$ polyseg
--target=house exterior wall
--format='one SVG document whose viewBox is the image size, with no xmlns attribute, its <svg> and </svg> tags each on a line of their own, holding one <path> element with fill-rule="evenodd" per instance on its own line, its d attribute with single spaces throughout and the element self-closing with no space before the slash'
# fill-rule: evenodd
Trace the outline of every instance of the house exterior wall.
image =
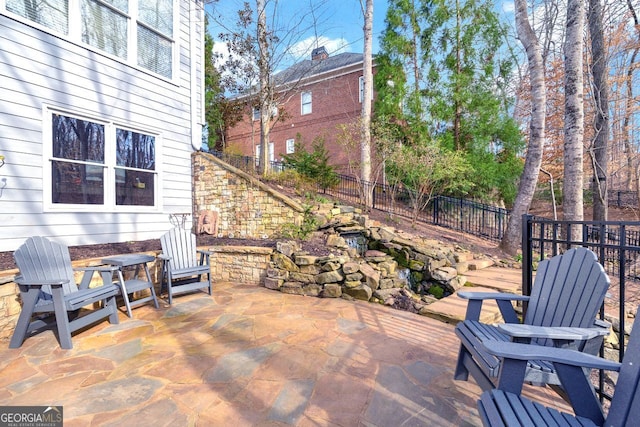
<svg viewBox="0 0 640 427">
<path fill-rule="evenodd" d="M 174 32 L 175 46 L 172 78 L 165 78 L 71 39 L 19 18 L 5 10 L 0 0 L 0 155 L 5 156 L 5 164 L 0 169 L 0 251 L 13 251 L 28 237 L 34 235 L 47 236 L 69 245 L 104 243 L 156 238 L 171 228 L 170 213 L 192 213 L 191 170 L 191 153 L 201 137 L 203 109 L 202 78 L 204 23 L 201 4 L 194 1 L 174 1 L 174 11 L 179 17 Z M 157 203 L 153 207 L 102 205 L 84 206 L 80 209 L 52 205 L 46 202 L 47 192 L 51 192 L 52 178 L 45 172 L 51 159 L 51 142 L 50 116 L 52 111 L 85 117 L 91 120 L 107 122 L 156 136 L 155 160 Z"/>
<path fill-rule="evenodd" d="M 312 76 L 292 93 L 285 97 L 285 101 L 280 107 L 280 116 L 271 130 L 269 142 L 274 144 L 274 160 L 279 161 L 286 152 L 286 140 L 295 139 L 297 134 L 301 134 L 307 150 L 311 151 L 313 140 L 319 136 L 324 138 L 326 148 L 329 154 L 329 163 L 346 173 L 350 159 L 359 160 L 360 154 L 356 149 L 349 152 L 338 141 L 338 126 L 342 124 L 356 123 L 360 119 L 361 109 L 359 80 L 362 75 L 362 61 L 346 68 L 319 76 Z M 252 108 L 247 106 L 242 121 L 228 131 L 227 145 L 234 153 L 239 151 L 244 156 L 256 156 L 256 146 L 260 144 L 260 122 L 252 120 Z M 312 112 L 308 114 L 301 114 L 301 92 L 312 92 Z"/>
</svg>

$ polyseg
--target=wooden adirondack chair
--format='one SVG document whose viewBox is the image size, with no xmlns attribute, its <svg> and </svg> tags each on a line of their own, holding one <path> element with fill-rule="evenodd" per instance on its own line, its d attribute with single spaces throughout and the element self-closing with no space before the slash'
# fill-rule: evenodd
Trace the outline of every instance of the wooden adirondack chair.
<svg viewBox="0 0 640 427">
<path fill-rule="evenodd" d="M 487 352 L 504 359 L 503 375 L 518 377 L 521 381 L 511 381 L 511 388 L 485 391 L 478 402 L 479 413 L 485 426 L 543 426 L 547 425 L 560 426 L 631 426 L 640 421 L 640 312 L 638 310 L 622 363 L 607 360 L 575 350 L 502 342 L 486 342 Z M 528 361 L 534 359 L 547 361 L 553 363 L 576 416 L 560 412 L 552 408 L 545 407 L 519 395 L 523 377 Z M 614 394 L 606 419 L 592 384 L 584 373 L 584 369 L 605 369 L 619 372 Z"/>
<path fill-rule="evenodd" d="M 119 323 L 115 298 L 119 291 L 119 287 L 108 280 L 101 286 L 89 288 L 94 271 L 103 273 L 103 279 L 110 278 L 112 273 L 118 267 L 93 267 L 83 268 L 84 273 L 80 286 L 76 285 L 69 252 L 67 246 L 49 240 L 43 237 L 31 237 L 19 248 L 14 253 L 14 258 L 20 272 L 15 280 L 19 287 L 23 305 L 10 344 L 10 348 L 17 348 L 22 345 L 27 335 L 47 327 L 56 326 L 61 348 L 72 349 L 71 333 L 107 317 L 110 323 L 115 324 Z M 80 314 L 79 309 L 99 302 L 101 307 Z M 53 314 L 53 318 L 32 318 L 41 314 Z"/>
<path fill-rule="evenodd" d="M 199 289 L 207 289 L 210 296 L 212 292 L 212 287 L 210 265 L 210 251 L 196 250 L 196 238 L 194 234 L 186 230 L 173 228 L 161 237 L 162 253 L 159 257 L 163 262 L 163 283 L 166 279 L 166 287 L 168 294 L 168 301 L 171 305 L 173 295 L 189 292 Z M 202 280 L 202 275 L 206 275 L 206 280 Z M 160 292 L 164 291 L 164 282 Z"/>
<path fill-rule="evenodd" d="M 570 347 L 593 354 L 599 349 L 604 336 L 608 334 L 608 327 L 596 321 L 596 315 L 602 304 L 609 285 L 609 279 L 593 252 L 585 248 L 573 248 L 561 255 L 540 262 L 530 297 L 521 295 L 488 292 L 484 293 L 458 292 L 458 296 L 469 299 L 465 320 L 457 325 L 455 331 L 461 342 L 454 380 L 467 380 L 470 373 L 483 390 L 493 389 L 498 381 L 509 381 L 505 376 L 498 378 L 502 359 L 487 352 L 483 344 L 486 340 L 516 341 L 545 346 Z M 559 385 L 560 381 L 552 364 L 544 361 L 530 360 L 524 381 L 540 385 L 546 384 Z M 505 323 L 498 326 L 481 323 L 479 319 L 483 300 L 496 299 Z M 528 301 L 528 308 L 523 323 L 520 324 L 512 303 L 514 301 Z"/>
</svg>

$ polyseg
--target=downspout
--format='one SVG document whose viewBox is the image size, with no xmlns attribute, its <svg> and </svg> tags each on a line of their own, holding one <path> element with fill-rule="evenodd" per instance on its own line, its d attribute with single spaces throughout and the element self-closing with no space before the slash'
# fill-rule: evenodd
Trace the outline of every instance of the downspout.
<svg viewBox="0 0 640 427">
<path fill-rule="evenodd" d="M 204 114 L 202 107 L 204 104 L 202 99 L 203 95 L 202 92 L 199 97 L 198 91 L 197 76 L 198 76 L 197 63 L 196 46 L 199 46 L 200 53 L 204 54 L 204 37 L 198 39 L 198 27 L 202 19 L 202 13 L 199 13 L 199 9 L 203 10 L 204 5 L 200 9 L 199 4 L 200 0 L 194 0 L 190 6 L 190 26 L 190 90 L 191 112 L 191 144 L 194 151 L 200 151 L 202 146 L 202 118 Z M 198 115 L 198 107 L 200 106 L 201 115 Z M 201 132 L 196 132 L 199 126 Z"/>
</svg>

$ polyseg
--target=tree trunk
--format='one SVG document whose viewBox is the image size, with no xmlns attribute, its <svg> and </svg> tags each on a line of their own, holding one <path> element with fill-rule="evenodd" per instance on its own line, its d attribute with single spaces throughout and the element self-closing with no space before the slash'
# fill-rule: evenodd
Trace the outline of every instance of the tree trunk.
<svg viewBox="0 0 640 427">
<path fill-rule="evenodd" d="M 636 59 L 639 52 L 638 44 L 636 44 L 630 59 L 625 82 L 625 89 L 626 93 L 623 95 L 626 99 L 626 104 L 623 121 L 623 127 L 622 131 L 624 147 L 627 158 L 627 190 L 632 191 L 635 187 L 636 193 L 640 193 L 640 187 L 634 164 L 635 156 L 633 155 L 634 149 L 632 145 L 630 130 L 634 108 L 635 99 L 633 95 L 633 75 L 637 66 Z M 640 23 L 633 4 L 631 0 L 627 0 L 627 4 L 636 32 L 637 41 L 640 43 Z M 640 202 L 640 195 L 637 200 Z"/>
<path fill-rule="evenodd" d="M 599 0 L 590 0 L 588 19 L 592 52 L 592 69 L 594 93 L 596 111 L 594 123 L 595 132 L 591 154 L 594 173 L 592 184 L 593 202 L 593 221 L 606 221 L 608 217 L 608 149 L 609 121 L 609 100 L 608 71 L 606 55 L 606 49 L 604 42 L 602 20 L 602 6 Z"/>
<path fill-rule="evenodd" d="M 372 185 L 368 185 L 371 181 L 371 126 L 373 74 L 372 73 L 372 41 L 373 19 L 373 0 L 366 0 L 366 8 L 364 12 L 364 44 L 363 67 L 363 89 L 361 119 L 361 179 L 363 186 L 365 200 L 364 201 L 367 207 L 372 207 Z"/>
<path fill-rule="evenodd" d="M 267 38 L 267 30 L 266 19 L 265 0 L 256 0 L 257 12 L 258 12 L 257 33 L 259 52 L 258 64 L 259 72 L 259 83 L 260 127 L 260 151 L 259 170 L 261 175 L 265 176 L 270 171 L 269 152 L 269 138 L 271 114 L 271 106 L 269 76 L 270 72 L 269 55 L 269 44 Z"/>
<path fill-rule="evenodd" d="M 585 10 L 582 0 L 568 0 L 567 7 L 567 14 L 566 33 L 564 47 L 565 86 L 564 141 L 564 171 L 563 194 L 563 219 L 571 221 L 583 221 L 583 153 L 584 123 L 583 96 L 583 42 L 584 14 Z"/>
<path fill-rule="evenodd" d="M 531 86 L 531 108 L 530 133 L 524 168 L 520 181 L 518 192 L 505 234 L 501 243 L 501 249 L 510 254 L 516 254 L 521 243 L 522 233 L 522 215 L 528 212 L 535 190 L 542 161 L 543 145 L 546 135 L 546 92 L 542 52 L 537 38 L 529 22 L 526 0 L 515 0 L 516 12 L 515 18 L 518 37 L 523 45 L 527 54 Z"/>
</svg>

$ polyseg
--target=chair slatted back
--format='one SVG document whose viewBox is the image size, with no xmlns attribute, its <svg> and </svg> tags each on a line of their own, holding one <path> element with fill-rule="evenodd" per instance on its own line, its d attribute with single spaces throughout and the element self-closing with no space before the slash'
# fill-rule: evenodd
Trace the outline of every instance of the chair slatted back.
<svg viewBox="0 0 640 427">
<path fill-rule="evenodd" d="M 63 285 L 65 295 L 73 292 L 77 292 L 78 288 L 76 284 L 69 251 L 66 245 L 51 241 L 44 237 L 39 236 L 35 236 L 27 239 L 14 253 L 14 259 L 22 277 L 25 281 L 60 280 L 68 280 L 68 283 Z M 50 294 L 51 291 L 49 286 L 44 286 L 42 292 Z"/>
<path fill-rule="evenodd" d="M 540 262 L 532 289 L 532 294 L 524 322 L 526 324 L 540 326 L 559 326 L 592 327 L 610 283 L 609 279 L 602 266 L 598 263 L 596 255 L 588 249 L 580 247 L 571 249 L 561 255 Z"/>
<path fill-rule="evenodd" d="M 628 426 L 633 425 L 640 420 L 640 314 L 640 310 L 637 311 L 633 326 L 631 335 L 627 345 L 615 389 L 614 394 L 605 424 L 609 426 Z"/>
<path fill-rule="evenodd" d="M 171 257 L 170 263 L 171 269 L 180 269 L 192 267 L 199 265 L 196 248 L 196 238 L 194 234 L 187 230 L 177 228 L 173 228 L 163 235 L 161 239 L 162 250 L 165 255 Z"/>
</svg>

